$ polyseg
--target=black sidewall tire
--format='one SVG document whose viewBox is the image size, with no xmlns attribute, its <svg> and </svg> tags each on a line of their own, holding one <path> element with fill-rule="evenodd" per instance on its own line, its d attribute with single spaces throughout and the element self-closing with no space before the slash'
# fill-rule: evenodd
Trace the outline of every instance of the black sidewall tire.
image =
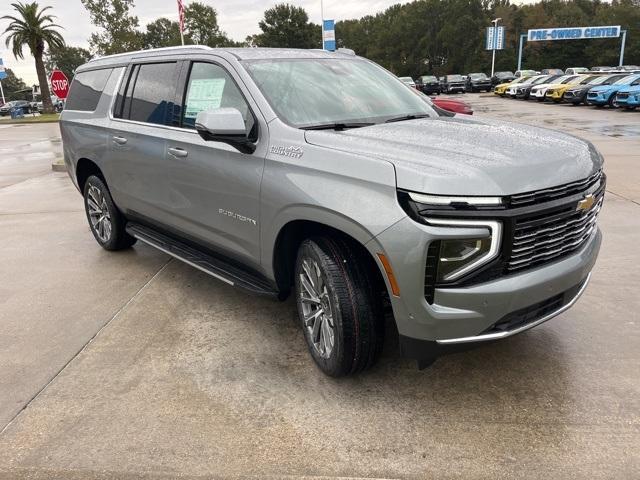
<svg viewBox="0 0 640 480">
<path fill-rule="evenodd" d="M 103 180 L 97 176 L 91 175 L 85 183 L 83 194 L 86 217 L 91 231 L 96 241 L 105 249 L 110 251 L 126 249 L 132 246 L 137 240 L 125 231 L 126 221 L 122 214 L 115 205 L 108 189 Z M 99 189 L 104 197 L 111 220 L 112 229 L 110 238 L 105 243 L 101 240 L 92 226 L 89 211 L 87 199 L 89 189 L 92 185 Z"/>
<path fill-rule="evenodd" d="M 298 251 L 295 270 L 295 286 L 296 302 L 300 321 L 310 354 L 320 369 L 326 374 L 333 377 L 340 377 L 360 372 L 372 366 L 381 353 L 384 335 L 384 319 L 381 295 L 377 295 L 375 284 L 370 281 L 372 275 L 362 254 L 347 241 L 326 237 L 316 237 L 304 241 Z M 334 347 L 328 358 L 323 358 L 316 350 L 311 339 L 303 318 L 299 278 L 303 258 L 310 258 L 318 264 L 328 290 L 334 325 Z"/>
</svg>

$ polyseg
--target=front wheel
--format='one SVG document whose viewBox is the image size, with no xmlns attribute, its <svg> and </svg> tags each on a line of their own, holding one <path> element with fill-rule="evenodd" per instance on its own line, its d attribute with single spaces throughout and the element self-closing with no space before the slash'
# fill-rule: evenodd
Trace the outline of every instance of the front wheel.
<svg viewBox="0 0 640 480">
<path fill-rule="evenodd" d="M 328 237 L 314 237 L 303 242 L 299 248 L 296 262 L 295 281 L 298 314 L 310 354 L 320 369 L 329 376 L 338 377 L 357 373 L 373 366 L 381 352 L 384 334 L 384 320 L 381 296 L 370 268 L 376 268 L 363 252 L 346 240 Z"/>
<path fill-rule="evenodd" d="M 127 233 L 125 229 L 126 221 L 121 213 L 114 204 L 109 191 L 102 179 L 92 174 L 87 180 L 84 186 L 84 199 L 86 215 L 92 232 L 97 242 L 106 250 L 119 250 L 128 248 L 136 242 L 136 239 Z"/>
</svg>

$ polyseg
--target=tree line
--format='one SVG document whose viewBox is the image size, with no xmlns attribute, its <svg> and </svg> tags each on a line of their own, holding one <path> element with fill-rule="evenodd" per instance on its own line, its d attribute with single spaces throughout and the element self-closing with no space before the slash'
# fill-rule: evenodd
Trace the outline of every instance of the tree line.
<svg viewBox="0 0 640 480">
<path fill-rule="evenodd" d="M 336 21 L 336 35 L 338 46 L 352 49 L 359 55 L 369 58 L 399 75 L 416 77 L 423 74 L 465 73 L 490 70 L 490 52 L 484 50 L 485 29 L 498 16 L 506 29 L 505 49 L 497 53 L 496 66 L 497 70 L 515 70 L 519 38 L 531 28 L 540 28 L 599 25 L 620 25 L 627 30 L 626 64 L 640 63 L 640 0 L 543 0 L 532 4 L 516 5 L 507 0 L 417 0 L 410 3 L 392 6 L 382 12 L 357 19 Z M 40 8 L 36 2 L 11 4 L 21 15 L 26 12 L 30 17 L 11 16 L 15 28 L 21 28 L 19 23 L 35 22 L 47 38 L 23 41 L 22 33 L 16 36 L 7 29 L 6 43 L 16 52 L 16 45 L 30 46 L 35 59 L 39 80 L 43 70 L 59 68 L 70 78 L 76 68 L 93 57 L 135 50 L 179 45 L 181 41 L 178 21 L 162 17 L 141 27 L 138 17 L 133 14 L 134 0 L 81 0 L 97 30 L 89 39 L 89 50 L 60 43 L 51 13 L 42 14 L 51 7 Z M 219 27 L 216 8 L 199 1 L 190 1 L 185 8 L 184 43 L 206 45 L 213 47 L 254 46 L 300 48 L 321 48 L 321 27 L 311 22 L 305 9 L 284 2 L 265 11 L 257 26 L 259 32 L 240 41 L 233 40 Z M 522 68 L 535 69 L 576 66 L 617 65 L 621 39 L 596 39 L 526 43 Z M 23 85 L 10 74 L 8 93 Z M 30 45 L 43 47 L 34 52 Z"/>
</svg>

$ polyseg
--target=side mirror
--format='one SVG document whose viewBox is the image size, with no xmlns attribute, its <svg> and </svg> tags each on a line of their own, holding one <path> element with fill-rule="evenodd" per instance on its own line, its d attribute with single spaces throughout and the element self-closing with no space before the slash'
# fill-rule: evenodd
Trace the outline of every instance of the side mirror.
<svg viewBox="0 0 640 480">
<path fill-rule="evenodd" d="M 255 144 L 248 137 L 244 120 L 240 111 L 235 108 L 219 108 L 215 109 L 202 111 L 198 113 L 195 121 L 195 127 L 200 136 L 206 141 L 216 141 L 226 143 L 236 148 L 243 153 L 253 153 L 255 150 Z"/>
</svg>

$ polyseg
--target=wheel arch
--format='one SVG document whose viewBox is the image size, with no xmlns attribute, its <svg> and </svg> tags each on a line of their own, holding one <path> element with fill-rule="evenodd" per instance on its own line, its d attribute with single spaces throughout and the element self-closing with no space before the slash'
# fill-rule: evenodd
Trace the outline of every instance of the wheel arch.
<svg viewBox="0 0 640 480">
<path fill-rule="evenodd" d="M 342 229 L 320 221 L 295 219 L 288 222 L 280 228 L 275 240 L 271 257 L 274 278 L 284 298 L 290 293 L 293 284 L 296 258 L 299 245 L 306 239 L 315 236 L 326 236 L 342 238 L 352 244 L 354 248 L 361 250 L 364 258 L 368 259 L 368 267 L 379 282 L 380 287 L 387 293 L 387 287 L 384 280 L 382 266 L 364 244 L 372 237 L 369 233 L 368 238 L 360 232 L 354 236 L 347 233 Z"/>
<path fill-rule="evenodd" d="M 85 184 L 88 178 L 92 175 L 97 175 L 108 187 L 106 180 L 102 171 L 99 166 L 95 162 L 88 158 L 83 157 L 78 160 L 76 165 L 76 169 L 75 173 L 77 185 L 81 193 L 83 193 Z"/>
</svg>

